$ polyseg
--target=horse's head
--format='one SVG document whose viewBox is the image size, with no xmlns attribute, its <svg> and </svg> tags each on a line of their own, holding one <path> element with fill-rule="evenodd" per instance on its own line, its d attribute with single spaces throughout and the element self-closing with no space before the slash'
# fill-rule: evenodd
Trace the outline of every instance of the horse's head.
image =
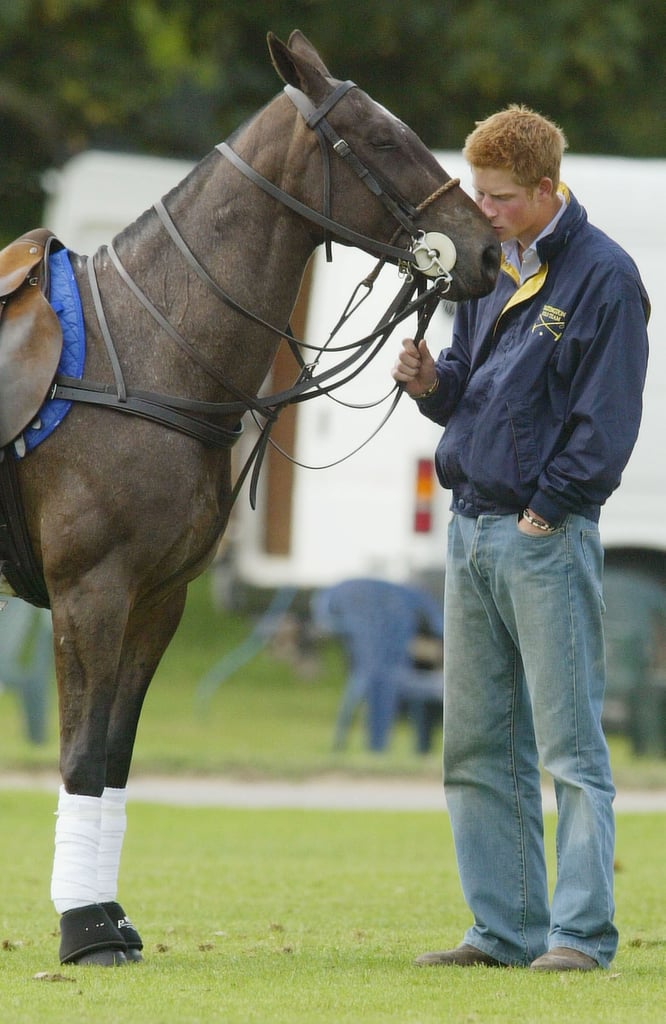
<svg viewBox="0 0 666 1024">
<path fill-rule="evenodd" d="M 268 45 L 274 65 L 286 85 L 285 91 L 298 111 L 297 130 L 310 135 L 308 152 L 324 162 L 316 175 L 307 175 L 295 167 L 291 193 L 300 193 L 304 203 L 335 223 L 330 233 L 339 241 L 352 243 L 379 255 L 388 243 L 388 258 L 397 260 L 396 247 L 412 253 L 408 259 L 430 277 L 443 277 L 447 299 L 460 300 L 488 293 L 494 285 L 499 266 L 499 244 L 486 218 L 409 127 L 350 82 L 334 80 L 312 44 L 298 31 L 292 32 L 287 45 L 269 32 Z M 381 244 L 372 249 L 345 233 L 345 229 L 370 237 Z"/>
</svg>

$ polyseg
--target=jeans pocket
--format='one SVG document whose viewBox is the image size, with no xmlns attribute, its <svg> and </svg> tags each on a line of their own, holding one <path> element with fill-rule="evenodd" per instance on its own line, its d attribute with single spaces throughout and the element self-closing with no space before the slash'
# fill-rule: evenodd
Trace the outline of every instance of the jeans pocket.
<svg viewBox="0 0 666 1024">
<path fill-rule="evenodd" d="M 550 540 L 565 532 L 566 527 L 569 517 L 567 514 L 552 530 L 541 530 L 538 534 L 528 533 L 519 529 L 519 523 L 522 517 L 522 513 L 518 513 L 515 517 L 514 523 L 516 531 L 522 536 L 532 541 L 540 542 Z"/>
</svg>

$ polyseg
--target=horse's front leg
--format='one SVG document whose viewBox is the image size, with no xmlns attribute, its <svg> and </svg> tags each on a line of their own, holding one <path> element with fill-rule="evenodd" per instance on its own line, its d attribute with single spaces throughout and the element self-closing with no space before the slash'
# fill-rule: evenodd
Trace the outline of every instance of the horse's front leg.
<svg viewBox="0 0 666 1024">
<path fill-rule="evenodd" d="M 126 607 L 113 603 L 110 588 L 96 587 L 92 592 L 90 585 L 52 594 L 54 649 L 59 698 L 60 732 L 60 768 L 62 780 L 58 802 L 51 890 L 51 898 L 61 918 L 60 962 L 116 964 L 125 962 L 126 943 L 98 902 L 98 862 L 102 831 L 103 795 L 105 786 L 107 737 L 111 712 L 116 695 L 118 671 L 127 617 Z"/>
<path fill-rule="evenodd" d="M 127 943 L 126 958 L 131 961 L 141 961 L 143 944 L 139 934 L 118 899 L 118 879 L 122 849 L 127 821 L 126 812 L 127 784 L 138 723 L 147 690 L 161 657 L 169 643 L 181 618 L 186 596 L 186 586 L 155 606 L 143 611 L 137 610 L 130 616 L 123 646 L 118 688 L 111 716 L 108 735 L 106 784 L 102 796 L 102 823 L 98 863 L 98 900 Z"/>
<path fill-rule="evenodd" d="M 100 599 L 83 603 L 71 598 L 54 602 L 54 638 L 60 701 L 62 785 L 59 798 L 51 893 L 54 906 L 61 916 L 60 961 L 110 966 L 140 959 L 141 939 L 117 901 L 117 878 L 126 823 L 126 784 L 138 720 L 145 693 L 158 662 L 181 616 L 185 590 L 154 609 L 154 620 L 105 606 L 99 614 Z M 95 603 L 98 613 L 93 619 L 88 610 Z"/>
</svg>

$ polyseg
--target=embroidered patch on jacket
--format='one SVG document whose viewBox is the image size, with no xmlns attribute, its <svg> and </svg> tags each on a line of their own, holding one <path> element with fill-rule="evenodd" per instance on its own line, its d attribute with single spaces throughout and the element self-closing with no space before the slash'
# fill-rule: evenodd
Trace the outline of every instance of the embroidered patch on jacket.
<svg viewBox="0 0 666 1024">
<path fill-rule="evenodd" d="M 542 309 L 537 319 L 532 328 L 532 333 L 537 333 L 539 337 L 544 337 L 549 333 L 556 342 L 561 338 L 565 325 L 567 313 L 550 305 L 545 305 Z"/>
</svg>

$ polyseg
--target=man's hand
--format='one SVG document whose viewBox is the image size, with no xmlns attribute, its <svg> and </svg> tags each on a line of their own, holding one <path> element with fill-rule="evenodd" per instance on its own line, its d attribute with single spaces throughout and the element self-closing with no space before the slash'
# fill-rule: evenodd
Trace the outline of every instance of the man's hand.
<svg viewBox="0 0 666 1024">
<path fill-rule="evenodd" d="M 392 370 L 393 379 L 404 386 L 405 391 L 411 398 L 417 398 L 435 385 L 437 377 L 435 362 L 427 346 L 425 339 L 421 339 L 417 345 L 414 339 L 408 338 L 403 340 L 402 347 Z"/>
<path fill-rule="evenodd" d="M 541 537 L 548 536 L 543 531 L 529 523 L 524 518 L 520 518 L 518 522 L 518 530 L 523 533 L 532 536 L 537 536 Z"/>
<path fill-rule="evenodd" d="M 532 536 L 543 536 L 554 532 L 554 528 L 541 517 L 538 516 L 528 507 L 523 514 L 519 517 L 518 524 L 519 531 Z"/>
</svg>

